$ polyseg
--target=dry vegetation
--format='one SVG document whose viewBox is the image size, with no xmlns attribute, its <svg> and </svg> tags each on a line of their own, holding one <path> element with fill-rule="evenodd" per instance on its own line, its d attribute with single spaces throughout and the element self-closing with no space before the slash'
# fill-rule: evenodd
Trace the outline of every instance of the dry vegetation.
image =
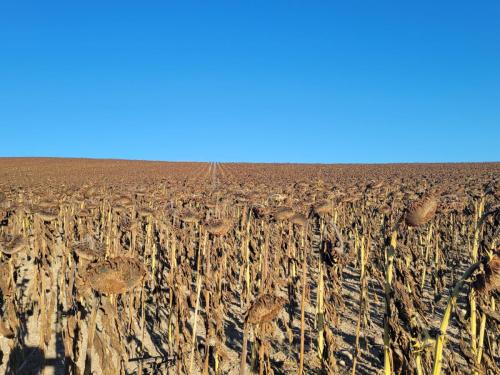
<svg viewBox="0 0 500 375">
<path fill-rule="evenodd" d="M 25 374 L 47 373 L 66 374 L 239 374 L 255 372 L 262 374 L 379 374 L 499 374 L 500 351 L 498 299 L 500 287 L 500 164 L 410 165 L 363 166 L 172 163 L 100 160 L 43 159 L 0 159 L 0 373 Z"/>
</svg>

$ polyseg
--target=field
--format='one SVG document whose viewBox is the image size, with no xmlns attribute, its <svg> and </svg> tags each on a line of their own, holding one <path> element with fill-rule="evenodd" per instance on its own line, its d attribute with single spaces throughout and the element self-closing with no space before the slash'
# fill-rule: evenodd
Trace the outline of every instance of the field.
<svg viewBox="0 0 500 375">
<path fill-rule="evenodd" d="M 331 165 L 179 163 L 104 160 L 0 158 L 0 373 L 17 374 L 277 374 L 500 374 L 500 318 L 498 300 L 500 289 L 500 163 L 466 164 Z"/>
</svg>

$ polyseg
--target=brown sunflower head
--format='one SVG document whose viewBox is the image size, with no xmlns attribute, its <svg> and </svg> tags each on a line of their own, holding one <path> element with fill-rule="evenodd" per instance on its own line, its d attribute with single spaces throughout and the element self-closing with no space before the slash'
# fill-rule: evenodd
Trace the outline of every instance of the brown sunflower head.
<svg viewBox="0 0 500 375">
<path fill-rule="evenodd" d="M 492 258 L 484 264 L 484 272 L 478 275 L 472 286 L 480 293 L 483 294 L 488 294 L 496 291 L 500 291 L 500 251 L 495 252 L 492 257 Z"/>
<path fill-rule="evenodd" d="M 101 260 L 89 266 L 84 277 L 85 283 L 98 292 L 106 294 L 121 294 L 133 289 L 143 281 L 146 275 L 146 271 L 142 263 L 137 259 L 125 257 L 115 257 Z"/>
<path fill-rule="evenodd" d="M 284 298 L 276 296 L 269 294 L 265 294 L 258 297 L 253 303 L 249 309 L 246 317 L 245 322 L 251 324 L 261 324 L 269 322 L 273 320 L 279 313 L 286 301 Z"/>
<path fill-rule="evenodd" d="M 416 227 L 424 224 L 428 222 L 432 219 L 436 212 L 438 201 L 434 195 L 426 195 L 421 198 L 411 202 L 406 213 L 405 217 L 405 221 L 407 225 Z"/>
</svg>

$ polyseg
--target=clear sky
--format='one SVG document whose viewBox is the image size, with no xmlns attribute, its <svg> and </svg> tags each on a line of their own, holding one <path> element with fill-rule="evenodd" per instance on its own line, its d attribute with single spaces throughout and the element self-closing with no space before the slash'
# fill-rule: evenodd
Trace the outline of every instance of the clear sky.
<svg viewBox="0 0 500 375">
<path fill-rule="evenodd" d="M 48 1 L 0 1 L 0 156 L 64 156 L 172 160 L 286 162 L 367 162 L 500 161 L 500 1 L 254 1 Z"/>
</svg>

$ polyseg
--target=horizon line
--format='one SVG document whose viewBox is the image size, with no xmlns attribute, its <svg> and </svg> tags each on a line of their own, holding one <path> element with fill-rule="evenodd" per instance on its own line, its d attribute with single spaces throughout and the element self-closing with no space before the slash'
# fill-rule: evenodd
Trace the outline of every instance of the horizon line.
<svg viewBox="0 0 500 375">
<path fill-rule="evenodd" d="M 296 165 L 391 165 L 416 164 L 436 165 L 445 164 L 500 164 L 500 161 L 434 161 L 430 162 L 426 161 L 414 161 L 365 162 L 302 162 L 292 161 L 288 162 L 280 161 L 237 161 L 195 160 L 171 160 L 145 159 L 105 157 L 60 156 L 59 156 L 0 156 L 0 159 L 46 159 L 89 160 L 94 160 L 141 162 L 164 163 L 208 163 L 241 164 L 273 164 Z"/>
</svg>

